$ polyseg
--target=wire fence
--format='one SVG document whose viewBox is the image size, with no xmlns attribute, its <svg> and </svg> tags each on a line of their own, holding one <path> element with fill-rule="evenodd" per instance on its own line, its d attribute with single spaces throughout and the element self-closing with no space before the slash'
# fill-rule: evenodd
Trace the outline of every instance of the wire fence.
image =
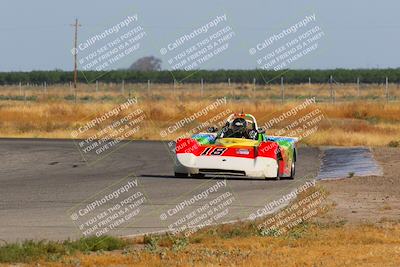
<svg viewBox="0 0 400 267">
<path fill-rule="evenodd" d="M 285 77 L 281 77 L 280 84 L 259 84 L 255 78 L 250 83 L 232 83 L 229 78 L 226 83 L 209 83 L 204 79 L 200 79 L 199 83 L 182 83 L 174 82 L 169 84 L 165 83 L 154 83 L 150 80 L 146 83 L 126 83 L 122 81 L 118 83 L 101 83 L 97 81 L 89 84 L 79 84 L 75 89 L 71 83 L 55 84 L 50 85 L 45 82 L 40 84 L 29 83 L 0 86 L 0 101 L 43 101 L 56 100 L 80 102 L 97 101 L 108 101 L 135 96 L 158 101 L 166 99 L 176 99 L 181 102 L 194 99 L 224 97 L 233 102 L 248 101 L 275 101 L 283 103 L 300 100 L 311 97 L 315 97 L 317 102 L 325 102 L 334 103 L 358 101 L 400 102 L 400 87 L 398 83 L 392 83 L 386 78 L 385 82 L 380 84 L 363 83 L 357 78 L 355 83 L 340 83 L 331 76 L 325 83 L 311 83 L 311 77 L 308 83 L 298 84 L 285 84 Z"/>
</svg>

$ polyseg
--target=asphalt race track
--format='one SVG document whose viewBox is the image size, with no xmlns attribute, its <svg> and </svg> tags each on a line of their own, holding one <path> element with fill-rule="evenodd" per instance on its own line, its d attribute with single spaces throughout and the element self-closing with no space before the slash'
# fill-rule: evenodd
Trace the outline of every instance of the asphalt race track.
<svg viewBox="0 0 400 267">
<path fill-rule="evenodd" d="M 225 185 L 205 198 L 191 203 L 186 208 L 176 210 L 176 205 L 185 200 L 193 200 L 194 196 L 216 185 L 220 186 L 225 181 L 224 177 L 189 178 L 183 179 L 173 177 L 173 162 L 166 143 L 151 141 L 134 141 L 123 144 L 120 149 L 90 165 L 86 164 L 73 141 L 69 140 L 15 139 L 0 139 L 0 239 L 10 241 L 29 239 L 56 239 L 77 238 L 82 236 L 82 231 L 89 228 L 78 228 L 84 221 L 77 222 L 70 216 L 95 199 L 114 191 L 128 180 L 137 180 L 137 188 L 132 189 L 143 193 L 146 201 L 141 204 L 139 213 L 132 214 L 126 224 L 122 224 L 107 234 L 120 235 L 132 235 L 149 232 L 166 230 L 172 224 L 178 225 L 177 220 L 197 208 L 202 207 L 213 197 L 226 192 L 233 200 L 224 206 L 225 212 L 219 216 L 218 222 L 247 218 L 268 203 L 281 197 L 316 176 L 320 163 L 320 150 L 316 148 L 299 148 L 298 153 L 296 180 L 260 180 L 228 177 Z M 112 207 L 122 199 L 122 195 L 118 201 L 110 200 L 101 207 L 103 211 Z M 91 215 L 101 215 L 100 208 Z M 82 216 L 83 221 L 88 219 Z M 175 208 L 175 214 L 171 212 Z"/>
</svg>

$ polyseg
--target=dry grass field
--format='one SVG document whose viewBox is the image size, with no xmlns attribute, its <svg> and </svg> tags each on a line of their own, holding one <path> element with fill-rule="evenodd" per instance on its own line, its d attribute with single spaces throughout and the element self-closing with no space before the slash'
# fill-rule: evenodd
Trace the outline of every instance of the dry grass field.
<svg viewBox="0 0 400 267">
<path fill-rule="evenodd" d="M 266 237 L 246 236 L 228 237 L 234 228 L 226 227 L 219 232 L 222 233 L 217 236 L 198 237 L 198 243 L 190 244 L 178 251 L 173 249 L 171 245 L 162 247 L 156 252 L 143 252 L 135 250 L 113 253 L 81 255 L 74 259 L 82 266 L 127 266 L 131 265 L 138 266 L 398 266 L 400 249 L 400 228 L 398 224 L 394 225 L 390 224 L 384 227 L 369 226 L 345 227 L 332 225 L 319 225 L 309 224 L 295 229 L 289 235 L 281 237 Z M 63 262 L 68 264 L 68 258 Z"/>
<path fill-rule="evenodd" d="M 260 236 L 253 229 L 251 224 L 243 225 L 226 225 L 205 229 L 186 239 L 165 236 L 160 238 L 148 237 L 134 240 L 122 241 L 110 240 L 108 245 L 102 245 L 105 249 L 97 249 L 93 251 L 66 253 L 61 245 L 54 244 L 46 249 L 46 254 L 41 256 L 39 251 L 32 251 L 35 247 L 32 243 L 30 248 L 24 248 L 31 253 L 38 253 L 39 260 L 32 259 L 25 255 L 20 255 L 21 261 L 13 261 L 14 266 L 179 266 L 319 266 L 383 266 L 394 267 L 400 265 L 400 224 L 395 222 L 386 222 L 379 225 L 347 225 L 342 222 L 334 222 L 330 223 L 307 223 L 299 225 L 283 236 L 274 237 L 270 236 Z M 119 247 L 110 242 L 120 242 Z"/>
<path fill-rule="evenodd" d="M 302 104 L 306 99 L 315 97 L 316 102 L 294 117 L 298 117 L 316 109 L 320 110 L 324 116 L 316 131 L 304 138 L 301 142 L 312 145 L 358 145 L 381 146 L 398 146 L 400 139 L 400 91 L 394 83 L 389 86 L 389 103 L 386 98 L 384 85 L 362 85 L 359 90 L 356 85 L 332 85 L 333 98 L 329 84 L 321 84 L 285 85 L 285 99 L 282 103 L 281 85 L 255 86 L 251 84 L 205 84 L 202 90 L 199 84 L 180 84 L 174 85 L 150 84 L 125 84 L 123 89 L 121 84 L 99 84 L 97 92 L 95 84 L 79 84 L 77 91 L 66 85 L 44 86 L 6 86 L 0 87 L 0 137 L 16 137 L 71 138 L 71 132 L 81 125 L 84 119 L 93 118 L 110 110 L 130 97 L 137 97 L 139 105 L 145 112 L 146 118 L 137 134 L 131 139 L 175 139 L 196 126 L 225 111 L 250 113 L 256 116 L 260 125 Z M 164 137 L 160 136 L 160 132 L 184 118 L 192 115 L 208 106 L 216 99 L 226 97 L 228 103 L 200 117 L 188 125 Z M 272 128 L 266 133 L 274 134 L 294 120 L 291 118 Z"/>
</svg>

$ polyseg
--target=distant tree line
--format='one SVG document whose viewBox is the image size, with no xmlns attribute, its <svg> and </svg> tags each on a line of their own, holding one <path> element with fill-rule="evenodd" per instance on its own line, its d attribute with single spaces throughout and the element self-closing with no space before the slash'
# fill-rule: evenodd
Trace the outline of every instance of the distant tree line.
<svg viewBox="0 0 400 267">
<path fill-rule="evenodd" d="M 87 71 L 79 73 L 79 82 L 93 82 L 97 80 L 100 82 L 111 82 L 118 83 L 123 80 L 127 83 L 143 83 L 150 80 L 154 83 L 172 83 L 175 77 L 177 82 L 192 83 L 198 83 L 202 79 L 207 83 L 227 83 L 229 78 L 231 83 L 252 83 L 255 77 L 257 84 L 274 83 L 280 83 L 282 75 L 284 78 L 285 83 L 299 84 L 300 83 L 308 83 L 310 77 L 312 83 L 327 83 L 332 74 L 334 81 L 341 83 L 355 83 L 358 77 L 361 83 L 384 83 L 387 76 L 390 82 L 400 83 L 400 68 L 396 69 L 343 69 L 321 70 L 300 70 L 278 71 L 250 70 L 216 70 L 212 71 L 208 70 L 190 71 L 145 71 L 123 70 L 117 70 L 106 72 Z M 73 78 L 73 72 L 55 70 L 55 71 L 8 72 L 0 72 L 0 85 L 24 83 L 34 83 L 39 84 L 45 82 L 48 84 L 69 83 Z"/>
</svg>

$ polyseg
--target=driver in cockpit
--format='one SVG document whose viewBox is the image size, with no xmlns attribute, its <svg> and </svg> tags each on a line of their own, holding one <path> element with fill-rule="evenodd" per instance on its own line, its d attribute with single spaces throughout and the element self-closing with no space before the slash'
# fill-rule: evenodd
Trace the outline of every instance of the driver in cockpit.
<svg viewBox="0 0 400 267">
<path fill-rule="evenodd" d="M 235 118 L 230 124 L 225 126 L 220 137 L 221 138 L 239 138 L 254 139 L 250 137 L 249 132 L 247 128 L 247 121 L 243 118 Z"/>
</svg>

